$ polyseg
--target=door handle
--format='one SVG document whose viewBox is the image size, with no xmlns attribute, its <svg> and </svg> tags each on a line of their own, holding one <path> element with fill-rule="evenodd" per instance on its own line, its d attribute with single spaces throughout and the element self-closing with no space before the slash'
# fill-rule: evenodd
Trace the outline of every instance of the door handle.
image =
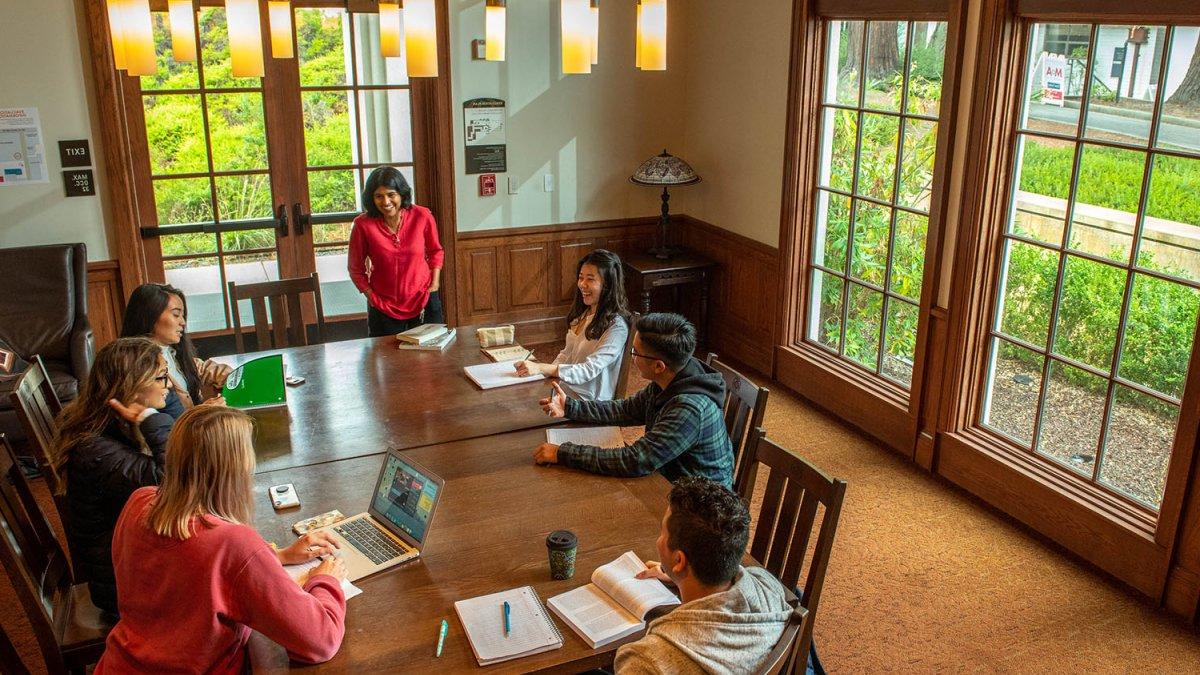
<svg viewBox="0 0 1200 675">
<path fill-rule="evenodd" d="M 293 214 L 295 222 L 293 234 L 300 235 L 304 234 L 305 228 L 310 224 L 311 220 L 310 214 L 304 213 L 302 205 L 296 202 L 293 206 Z"/>
<path fill-rule="evenodd" d="M 286 204 L 280 204 L 276 210 L 277 230 L 278 236 L 282 237 L 286 237 L 289 233 L 287 209 Z"/>
</svg>

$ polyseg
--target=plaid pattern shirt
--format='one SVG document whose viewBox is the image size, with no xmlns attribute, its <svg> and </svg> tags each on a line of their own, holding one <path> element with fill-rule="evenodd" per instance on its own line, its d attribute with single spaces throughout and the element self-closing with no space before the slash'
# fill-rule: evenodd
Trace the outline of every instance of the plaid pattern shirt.
<svg viewBox="0 0 1200 675">
<path fill-rule="evenodd" d="M 731 488 L 734 462 L 731 442 L 725 428 L 721 410 L 711 398 L 703 393 L 684 393 L 675 395 L 665 402 L 656 401 L 664 391 L 653 383 L 632 396 L 621 400 L 588 402 L 568 399 L 565 411 L 569 420 L 617 426 L 646 425 L 645 434 L 636 442 L 618 449 L 565 443 L 559 447 L 557 461 L 562 465 L 601 474 L 628 477 L 645 476 L 657 470 L 671 482 L 688 475 L 701 475 Z"/>
</svg>

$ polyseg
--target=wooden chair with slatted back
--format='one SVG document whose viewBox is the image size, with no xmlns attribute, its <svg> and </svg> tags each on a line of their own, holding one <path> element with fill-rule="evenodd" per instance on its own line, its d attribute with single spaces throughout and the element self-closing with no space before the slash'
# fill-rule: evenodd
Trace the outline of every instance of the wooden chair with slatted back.
<svg viewBox="0 0 1200 675">
<path fill-rule="evenodd" d="M 36 501 L 6 437 L 0 434 L 0 559 L 34 632 L 50 673 L 83 673 L 87 665 L 97 662 L 104 651 L 105 639 L 112 626 L 92 603 L 86 584 L 74 584 L 63 549 Z"/>
<path fill-rule="evenodd" d="M 796 454 L 767 439 L 764 429 L 757 428 L 751 433 L 744 460 L 748 463 L 746 494 L 753 494 L 759 467 L 766 466 L 769 471 L 764 495 L 754 523 L 754 534 L 750 550 L 751 556 L 789 588 L 798 588 L 808 554 L 819 507 L 824 508 L 811 558 L 808 562 L 800 603 L 808 612 L 808 619 L 796 645 L 797 659 L 806 658 L 811 644 L 812 632 L 847 484 L 841 480 L 832 478 Z"/>
<path fill-rule="evenodd" d="M 313 293 L 316 310 L 317 343 L 324 342 L 325 325 L 318 273 L 314 272 L 308 277 L 304 277 L 240 285 L 232 281 L 228 282 L 229 300 L 231 306 L 235 332 L 235 340 L 238 353 L 245 353 L 245 348 L 240 313 L 238 305 L 239 300 L 250 300 L 254 319 L 254 326 L 258 350 L 309 345 L 306 326 L 303 319 L 301 296 L 305 293 Z M 270 306 L 270 320 L 268 323 L 267 304 L 268 298 Z"/>
<path fill-rule="evenodd" d="M 629 376 L 632 360 L 631 352 L 636 329 L 637 322 L 641 315 L 635 312 L 631 314 L 628 328 L 628 332 L 621 357 L 622 359 L 614 392 L 613 399 L 620 399 L 627 396 L 627 389 Z"/>
<path fill-rule="evenodd" d="M 63 407 L 53 387 L 41 357 L 35 356 L 33 361 L 19 379 L 10 396 L 11 402 L 24 429 L 40 469 L 57 501 L 60 491 L 61 481 L 53 466 L 50 454 L 57 427 L 56 419 Z"/>
<path fill-rule="evenodd" d="M 726 391 L 723 412 L 725 425 L 733 447 L 735 464 L 734 489 L 742 497 L 749 500 L 749 494 L 744 489 L 747 478 L 747 463 L 744 458 L 746 446 L 753 431 L 762 425 L 769 394 L 769 390 L 756 384 L 750 379 L 719 360 L 717 354 L 711 352 L 706 360 L 706 364 L 721 373 L 724 379 Z"/>
<path fill-rule="evenodd" d="M 5 675 L 29 675 L 29 670 L 24 664 L 4 629 L 0 625 L 0 674 Z"/>
<path fill-rule="evenodd" d="M 764 675 L 788 675 L 794 673 L 804 673 L 807 662 L 807 654 L 801 655 L 796 654 L 796 648 L 799 637 L 803 634 L 805 626 L 808 622 L 808 612 L 803 606 L 797 606 L 785 626 L 783 633 L 766 659 L 763 671 Z"/>
</svg>

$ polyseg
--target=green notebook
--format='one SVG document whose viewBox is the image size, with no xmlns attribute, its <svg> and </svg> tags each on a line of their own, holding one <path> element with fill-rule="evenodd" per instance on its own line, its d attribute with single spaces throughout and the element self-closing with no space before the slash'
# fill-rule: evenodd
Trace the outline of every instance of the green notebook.
<svg viewBox="0 0 1200 675">
<path fill-rule="evenodd" d="M 226 404 L 231 407 L 245 409 L 286 405 L 286 389 L 284 379 L 283 355 L 276 354 L 258 358 L 247 362 L 233 370 L 228 377 L 222 391 Z"/>
</svg>

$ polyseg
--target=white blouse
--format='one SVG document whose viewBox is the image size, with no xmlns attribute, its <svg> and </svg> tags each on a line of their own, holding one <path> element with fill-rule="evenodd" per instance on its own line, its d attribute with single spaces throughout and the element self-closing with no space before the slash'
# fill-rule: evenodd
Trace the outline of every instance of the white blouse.
<svg viewBox="0 0 1200 675">
<path fill-rule="evenodd" d="M 610 400 L 614 397 L 629 328 L 625 320 L 618 316 L 598 340 L 586 339 L 587 328 L 593 317 L 589 315 L 580 331 L 568 330 L 565 339 L 565 347 L 552 362 L 559 365 L 558 377 L 571 393 L 581 400 Z"/>
</svg>

